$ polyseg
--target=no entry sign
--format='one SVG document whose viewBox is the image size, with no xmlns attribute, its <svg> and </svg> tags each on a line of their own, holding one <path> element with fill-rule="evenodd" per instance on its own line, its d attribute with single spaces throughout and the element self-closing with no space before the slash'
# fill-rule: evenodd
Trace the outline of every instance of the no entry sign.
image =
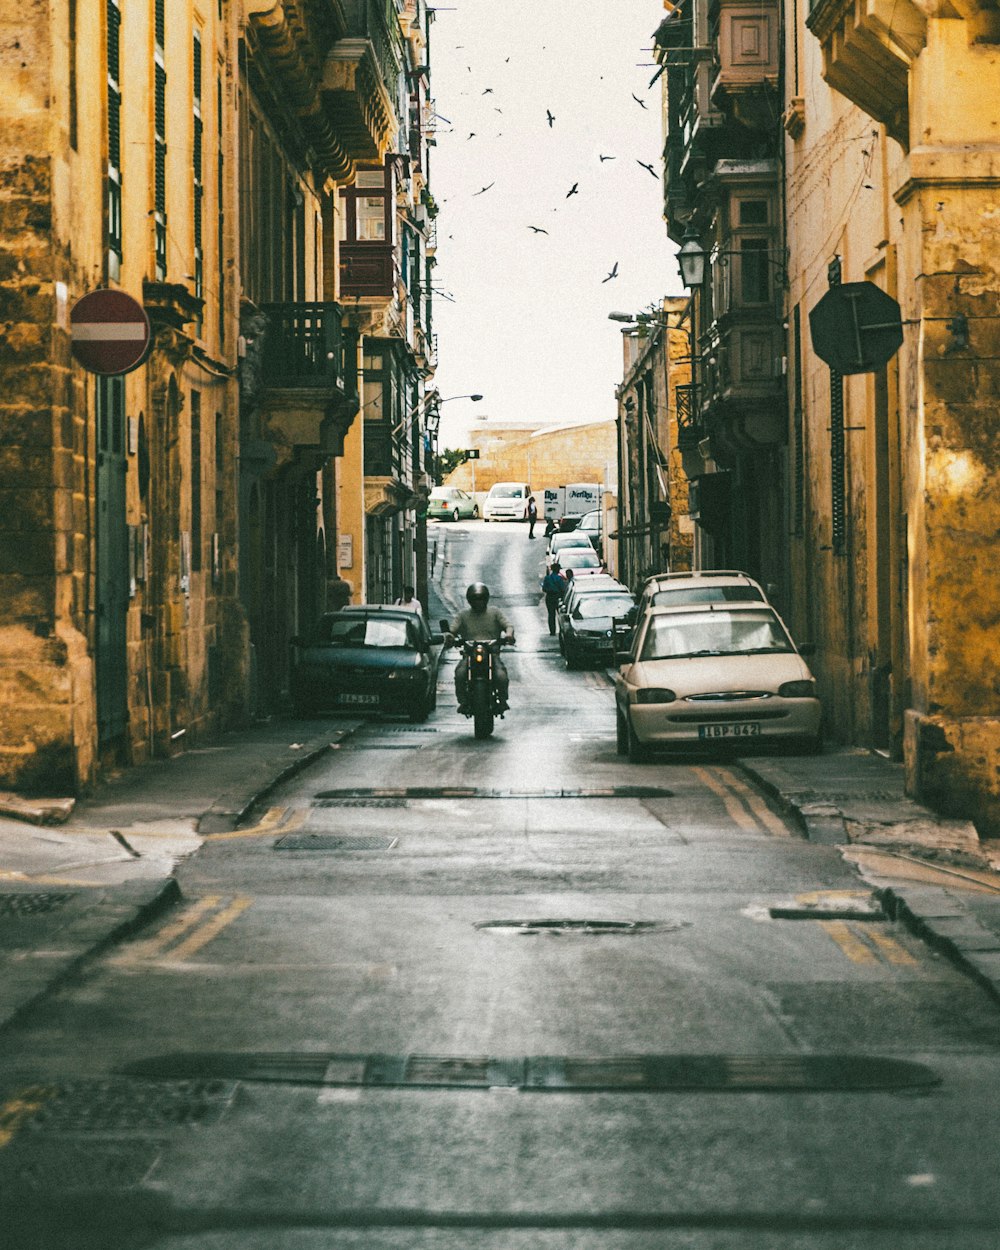
<svg viewBox="0 0 1000 1250">
<path fill-rule="evenodd" d="M 143 307 L 132 297 L 121 291 L 110 289 L 99 289 L 84 296 L 75 304 L 70 314 L 71 348 L 75 359 L 89 371 L 103 375 L 118 375 L 127 373 L 138 367 L 145 359 L 151 339 L 150 325 Z"/>
</svg>

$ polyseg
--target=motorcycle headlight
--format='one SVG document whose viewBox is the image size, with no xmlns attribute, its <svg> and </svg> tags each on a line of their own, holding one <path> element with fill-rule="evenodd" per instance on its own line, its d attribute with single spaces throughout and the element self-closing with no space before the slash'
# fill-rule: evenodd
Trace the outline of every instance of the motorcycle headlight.
<svg viewBox="0 0 1000 1250">
<path fill-rule="evenodd" d="M 662 704 L 674 702 L 677 696 L 672 690 L 665 688 L 646 688 L 637 690 L 635 701 L 640 704 Z"/>
<path fill-rule="evenodd" d="M 814 680 L 796 680 L 784 683 L 779 688 L 778 693 L 781 697 L 790 698 L 816 698 L 816 688 Z"/>
</svg>

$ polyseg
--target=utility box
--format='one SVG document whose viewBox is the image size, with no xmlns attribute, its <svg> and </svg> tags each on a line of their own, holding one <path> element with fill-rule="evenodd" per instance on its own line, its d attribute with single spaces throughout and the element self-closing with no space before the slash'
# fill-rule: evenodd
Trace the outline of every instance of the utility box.
<svg viewBox="0 0 1000 1250">
<path fill-rule="evenodd" d="M 559 489 L 565 491 L 563 515 L 570 516 L 580 516 L 601 507 L 602 486 L 598 483 L 575 483 Z"/>
<path fill-rule="evenodd" d="M 564 514 L 565 509 L 566 487 L 557 487 L 555 488 L 546 488 L 543 493 L 543 515 L 545 519 L 557 519 Z"/>
</svg>

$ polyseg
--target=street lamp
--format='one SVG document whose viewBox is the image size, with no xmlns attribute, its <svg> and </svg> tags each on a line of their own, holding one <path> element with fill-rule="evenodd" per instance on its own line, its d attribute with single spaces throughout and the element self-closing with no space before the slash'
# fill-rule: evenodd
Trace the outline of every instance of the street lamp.
<svg viewBox="0 0 1000 1250">
<path fill-rule="evenodd" d="M 681 277 L 684 284 L 690 291 L 703 285 L 705 271 L 706 253 L 693 227 L 689 225 L 678 252 L 678 260 Z"/>
</svg>

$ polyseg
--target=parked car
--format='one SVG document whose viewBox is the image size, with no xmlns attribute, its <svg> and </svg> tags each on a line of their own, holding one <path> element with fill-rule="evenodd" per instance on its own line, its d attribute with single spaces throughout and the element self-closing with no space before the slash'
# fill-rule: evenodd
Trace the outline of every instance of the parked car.
<svg viewBox="0 0 1000 1250">
<path fill-rule="evenodd" d="M 483 522 L 506 520 L 525 520 L 527 512 L 527 501 L 531 494 L 531 490 L 527 484 L 503 482 L 494 484 L 489 491 L 483 505 Z"/>
<path fill-rule="evenodd" d="M 821 711 L 813 676 L 776 611 L 763 602 L 736 602 L 683 607 L 652 607 L 638 623 L 630 654 L 621 656 L 616 682 L 617 749 L 635 762 L 645 759 L 651 747 L 774 741 L 808 753 L 819 749 Z"/>
<path fill-rule="evenodd" d="M 431 492 L 428 500 L 427 519 L 449 520 L 473 519 L 479 517 L 479 508 L 471 494 L 454 487 L 436 487 Z"/>
<path fill-rule="evenodd" d="M 568 670 L 584 665 L 613 664 L 615 654 L 614 622 L 630 621 L 636 609 L 635 601 L 625 586 L 619 587 L 601 587 L 596 592 L 573 594 L 566 606 L 566 610 L 558 615 L 560 646 Z M 581 590 L 597 578 L 582 578 Z"/>
<path fill-rule="evenodd" d="M 565 548 L 558 553 L 561 571 L 572 569 L 574 577 L 595 574 L 604 572 L 600 559 L 588 541 L 586 545 Z"/>
<path fill-rule="evenodd" d="M 423 722 L 435 706 L 438 666 L 443 636 L 431 633 L 420 614 L 405 608 L 376 605 L 357 605 L 323 615 L 307 636 L 292 638 L 294 653 L 291 674 L 291 696 L 296 715 L 308 715 L 323 710 L 406 715 L 413 722 Z"/>
<path fill-rule="evenodd" d="M 563 551 L 570 548 L 593 549 L 589 539 L 586 535 L 581 535 L 575 532 L 567 533 L 556 532 L 551 535 L 546 552 L 546 564 L 551 565 L 553 559 L 560 558 Z"/>
<path fill-rule="evenodd" d="M 651 607 L 738 602 L 768 602 L 762 587 L 745 572 L 730 570 L 699 570 L 655 575 L 646 579 L 639 600 L 640 617 Z"/>
<path fill-rule="evenodd" d="M 594 510 L 584 514 L 581 518 L 575 533 L 587 535 L 598 554 L 603 557 L 602 514 L 600 510 Z"/>
</svg>

